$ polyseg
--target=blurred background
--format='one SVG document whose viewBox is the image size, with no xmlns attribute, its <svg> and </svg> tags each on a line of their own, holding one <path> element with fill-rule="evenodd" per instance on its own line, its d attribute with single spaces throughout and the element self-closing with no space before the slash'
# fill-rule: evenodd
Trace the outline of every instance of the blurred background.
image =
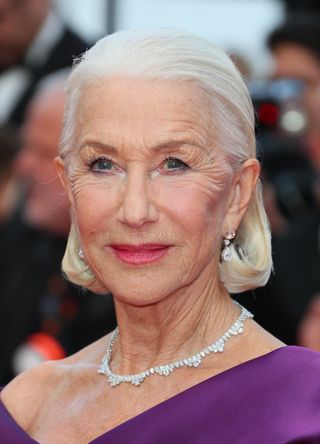
<svg viewBox="0 0 320 444">
<path fill-rule="evenodd" d="M 224 47 L 242 54 L 247 58 L 255 73 L 263 75 L 269 67 L 268 62 L 270 58 L 265 46 L 265 39 L 271 29 L 282 20 L 285 13 L 284 2 L 277 0 L 141 0 L 96 0 L 92 1 L 86 0 L 81 3 L 81 8 L 77 7 L 77 1 L 55 0 L 58 8 L 71 26 L 87 39 L 92 39 L 106 32 L 113 32 L 117 30 L 145 27 L 166 26 L 171 26 L 189 30 L 198 34 Z"/>
<path fill-rule="evenodd" d="M 4 384 L 16 374 L 44 359 L 57 359 L 75 351 L 114 328 L 115 322 L 111 295 L 90 295 L 66 282 L 61 274 L 60 267 L 70 224 L 68 203 L 54 171 L 53 159 L 57 155 L 64 103 L 63 87 L 74 58 L 82 53 L 100 37 L 118 30 L 143 27 L 172 26 L 192 31 L 223 47 L 230 54 L 247 83 L 255 107 L 258 154 L 262 167 L 263 194 L 273 236 L 274 273 L 265 288 L 233 296 L 253 311 L 258 322 L 288 344 L 297 344 L 320 350 L 320 187 L 319 182 L 320 160 L 320 2 L 316 0 L 80 0 L 0 0 L 0 305 L 0 385 Z"/>
</svg>

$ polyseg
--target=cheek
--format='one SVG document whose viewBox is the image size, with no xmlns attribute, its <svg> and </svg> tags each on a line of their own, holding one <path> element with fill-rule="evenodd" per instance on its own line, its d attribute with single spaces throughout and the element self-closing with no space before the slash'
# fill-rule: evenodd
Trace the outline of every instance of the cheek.
<svg viewBox="0 0 320 444">
<path fill-rule="evenodd" d="M 166 210 L 170 212 L 179 222 L 190 228 L 199 231 L 207 228 L 211 230 L 219 228 L 225 212 L 230 184 L 230 174 L 214 171 L 207 170 L 205 175 L 203 171 L 180 177 L 170 179 L 162 178 L 158 185 L 158 190 L 160 206 L 166 206 Z"/>
<path fill-rule="evenodd" d="M 205 236 L 217 232 L 221 235 L 221 222 L 224 214 L 227 197 L 227 179 L 229 175 L 212 168 L 201 171 L 189 174 L 159 176 L 148 180 L 146 197 L 159 213 L 158 223 L 152 225 L 152 229 L 159 231 L 168 230 L 189 238 Z M 78 225 L 82 238 L 105 232 L 105 230 L 110 228 L 114 231 L 117 224 L 117 215 L 126 193 L 126 182 L 121 176 L 107 177 L 84 177 L 79 174 L 73 178 L 71 185 L 77 217 Z"/>
<path fill-rule="evenodd" d="M 182 267 L 188 266 L 196 274 L 212 260 L 220 255 L 220 248 L 222 236 L 222 229 L 224 216 L 225 212 L 226 190 L 214 188 L 210 185 L 189 180 L 182 186 L 178 186 L 166 188 L 162 187 L 162 196 L 167 204 L 163 211 L 164 216 L 166 223 L 161 224 L 165 232 L 170 231 L 174 234 L 174 238 L 183 248 L 181 251 L 182 264 L 179 265 Z"/>
<path fill-rule="evenodd" d="M 101 230 L 106 224 L 116 213 L 118 205 L 118 191 L 119 187 L 114 182 L 99 180 L 92 178 L 73 178 L 71 185 L 74 205 L 76 212 L 77 222 L 82 238 L 88 235 L 92 235 Z"/>
</svg>

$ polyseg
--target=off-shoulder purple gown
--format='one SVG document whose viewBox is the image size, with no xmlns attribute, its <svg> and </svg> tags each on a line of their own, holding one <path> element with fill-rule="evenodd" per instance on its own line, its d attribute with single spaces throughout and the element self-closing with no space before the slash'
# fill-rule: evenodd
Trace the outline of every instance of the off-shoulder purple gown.
<svg viewBox="0 0 320 444">
<path fill-rule="evenodd" d="M 320 354 L 298 347 L 287 346 L 242 364 L 210 378 L 125 422 L 95 439 L 89 444 L 249 444 L 320 443 Z M 0 408 L 0 444 L 31 444 L 37 443 L 23 431 L 1 403 Z"/>
</svg>

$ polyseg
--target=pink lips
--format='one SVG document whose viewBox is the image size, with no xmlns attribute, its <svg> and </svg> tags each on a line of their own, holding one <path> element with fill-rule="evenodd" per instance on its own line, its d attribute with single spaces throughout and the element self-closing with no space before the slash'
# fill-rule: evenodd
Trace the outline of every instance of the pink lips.
<svg viewBox="0 0 320 444">
<path fill-rule="evenodd" d="M 139 245 L 121 244 L 112 244 L 110 246 L 117 257 L 122 261 L 128 264 L 137 265 L 147 264 L 155 262 L 159 260 L 166 255 L 170 247 L 169 245 L 159 244 L 143 244 Z"/>
</svg>

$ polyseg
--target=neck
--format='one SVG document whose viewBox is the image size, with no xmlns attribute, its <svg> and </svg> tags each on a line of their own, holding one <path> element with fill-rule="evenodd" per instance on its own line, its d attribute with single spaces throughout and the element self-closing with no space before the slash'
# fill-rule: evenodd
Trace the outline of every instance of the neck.
<svg viewBox="0 0 320 444">
<path fill-rule="evenodd" d="M 123 373 L 134 373 L 159 364 L 168 362 L 188 356 L 215 340 L 230 327 L 239 314 L 239 310 L 235 306 L 225 289 L 218 282 L 211 279 L 204 285 L 196 282 L 169 295 L 160 302 L 151 306 L 143 307 L 135 307 L 119 302 L 115 296 L 115 303 L 120 334 L 114 346 L 112 358 L 112 368 L 114 372 Z"/>
</svg>

